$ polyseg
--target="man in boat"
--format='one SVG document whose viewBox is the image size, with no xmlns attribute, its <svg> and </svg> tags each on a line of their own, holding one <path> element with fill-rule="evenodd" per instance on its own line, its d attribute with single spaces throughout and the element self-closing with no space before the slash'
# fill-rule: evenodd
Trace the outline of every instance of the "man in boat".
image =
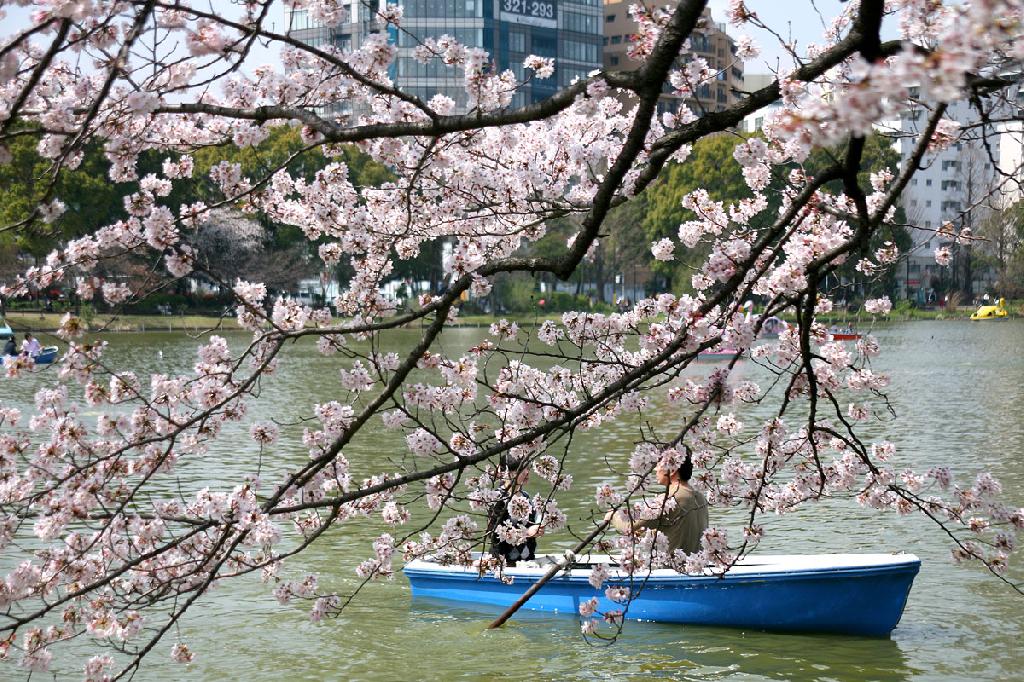
<svg viewBox="0 0 1024 682">
<path fill-rule="evenodd" d="M 540 510 L 534 508 L 530 497 L 523 489 L 529 479 L 529 467 L 525 460 L 505 454 L 500 459 L 498 474 L 503 483 L 502 497 L 490 508 L 488 517 L 487 540 L 490 545 L 490 552 L 494 557 L 503 557 L 507 566 L 515 566 L 516 562 L 530 560 L 536 557 L 537 537 L 544 535 Z M 510 538 L 520 540 L 519 542 L 509 542 Z"/>
<path fill-rule="evenodd" d="M 17 355 L 17 345 L 13 335 L 8 338 L 4 346 L 3 353 L 4 356 L 13 356 Z"/>
<path fill-rule="evenodd" d="M 651 501 L 652 506 L 661 506 L 662 512 L 655 519 L 631 519 L 622 511 L 609 511 L 605 516 L 621 533 L 632 533 L 648 529 L 656 529 L 668 538 L 669 552 L 680 549 L 687 553 L 700 551 L 703 532 L 709 526 L 708 504 L 703 494 L 689 484 L 693 471 L 692 456 L 688 451 L 684 462 L 676 467 L 664 460 L 657 465 L 656 474 L 658 483 L 666 486 L 665 494 Z M 674 500 L 674 504 L 669 504 L 668 500 Z"/>
<path fill-rule="evenodd" d="M 22 354 L 27 355 L 30 357 L 35 357 L 40 354 L 41 350 L 42 350 L 41 345 L 38 340 L 30 333 L 26 333 L 24 339 L 21 350 Z"/>
</svg>

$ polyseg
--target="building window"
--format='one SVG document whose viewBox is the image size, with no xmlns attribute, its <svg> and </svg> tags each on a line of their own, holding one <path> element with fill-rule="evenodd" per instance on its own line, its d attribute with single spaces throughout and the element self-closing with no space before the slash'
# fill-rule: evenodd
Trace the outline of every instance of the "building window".
<svg viewBox="0 0 1024 682">
<path fill-rule="evenodd" d="M 561 29 L 580 33 L 595 34 L 599 33 L 598 17 L 591 15 L 566 10 L 562 12 L 559 22 Z"/>
<path fill-rule="evenodd" d="M 564 65 L 560 72 L 559 85 L 564 87 L 572 84 L 575 79 L 585 79 L 590 69 Z"/>
<path fill-rule="evenodd" d="M 946 160 L 942 162 L 942 170 L 945 171 L 951 169 L 957 169 L 961 166 L 959 160 Z"/>
<path fill-rule="evenodd" d="M 309 20 L 308 10 L 303 9 L 301 10 L 293 10 L 290 14 L 290 30 L 296 30 L 310 28 L 316 26 L 316 23 Z"/>
<path fill-rule="evenodd" d="M 533 32 L 531 42 L 531 53 L 543 57 L 554 57 L 559 56 L 557 50 L 557 44 L 554 37 L 548 37 L 539 32 Z M 594 49 L 599 51 L 599 47 L 595 45 Z"/>
<path fill-rule="evenodd" d="M 926 186 L 932 186 L 932 179 L 928 178 L 930 179 L 926 179 Z"/>
<path fill-rule="evenodd" d="M 960 182 L 955 180 L 943 180 L 942 183 L 942 190 L 960 190 L 961 186 Z"/>
<path fill-rule="evenodd" d="M 932 201 L 930 200 L 926 200 L 925 205 L 927 207 L 931 207 L 932 203 Z"/>
<path fill-rule="evenodd" d="M 418 2 L 404 2 L 404 17 L 408 19 L 417 18 L 482 18 L 483 3 L 478 0 L 464 0 L 460 2 L 450 2 L 450 0 L 422 0 Z"/>
<path fill-rule="evenodd" d="M 526 37 L 524 33 L 516 31 L 509 32 L 509 49 L 511 52 L 526 53 Z"/>
<path fill-rule="evenodd" d="M 615 13 L 610 15 L 606 15 L 606 23 L 610 23 L 614 21 L 616 17 Z"/>
<path fill-rule="evenodd" d="M 559 57 L 563 59 L 568 59 L 574 61 L 588 63 L 596 63 L 600 61 L 600 49 L 598 45 L 574 40 L 563 40 Z M 538 54 L 542 54 L 537 49 L 537 34 L 534 37 L 534 51 Z M 616 36 L 612 36 L 612 43 L 616 42 L 616 37 L 621 41 L 621 36 Z"/>
<path fill-rule="evenodd" d="M 918 179 L 916 178 L 912 178 L 911 183 L 913 185 L 917 185 L 918 183 Z"/>
<path fill-rule="evenodd" d="M 400 32 L 398 36 L 398 47 L 414 48 L 419 45 L 419 41 L 428 38 L 438 39 L 443 35 L 450 35 L 464 45 L 478 47 L 483 46 L 483 35 L 482 30 L 474 28 L 455 28 L 448 26 L 429 26 L 416 28 L 414 32 Z"/>
<path fill-rule="evenodd" d="M 622 40 L 622 35 L 615 35 L 611 37 L 611 44 L 620 44 Z"/>
<path fill-rule="evenodd" d="M 614 66 L 618 65 L 620 60 L 618 56 L 610 56 L 610 65 Z"/>
</svg>

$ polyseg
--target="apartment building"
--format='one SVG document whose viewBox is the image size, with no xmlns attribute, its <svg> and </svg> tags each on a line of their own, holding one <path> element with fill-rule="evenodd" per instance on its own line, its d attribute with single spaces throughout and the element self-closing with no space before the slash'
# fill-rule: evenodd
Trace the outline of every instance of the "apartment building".
<svg viewBox="0 0 1024 682">
<path fill-rule="evenodd" d="M 684 98 L 671 93 L 664 93 L 659 102 L 659 111 L 674 110 L 684 101 L 695 113 L 723 110 L 741 99 L 744 85 L 743 61 L 737 58 L 735 42 L 726 32 L 726 24 L 713 22 L 710 9 L 705 8 L 701 23 L 690 37 L 691 50 L 704 59 L 717 71 L 716 81 L 699 85 L 693 97 Z M 637 25 L 627 10 L 636 0 L 604 0 L 604 67 L 609 70 L 632 70 L 640 65 L 628 56 L 630 37 L 637 32 Z"/>
<path fill-rule="evenodd" d="M 902 195 L 902 201 L 912 242 L 909 256 L 897 274 L 901 296 L 925 304 L 937 302 L 954 284 L 977 295 L 991 287 L 993 280 L 992 268 L 977 267 L 973 250 L 982 246 L 958 247 L 951 236 L 966 227 L 977 234 L 984 223 L 1004 203 L 1003 192 L 1004 181 L 999 169 L 1003 136 L 994 127 L 981 125 L 977 109 L 966 99 L 949 103 L 945 116 L 959 123 L 964 133 L 956 144 L 927 155 Z M 913 152 L 930 114 L 930 108 L 923 103 L 911 106 L 901 114 L 899 150 L 904 165 Z M 935 250 L 945 245 L 958 253 L 952 270 L 938 265 L 935 260 Z M 917 88 L 911 88 L 911 98 L 918 98 Z"/>
</svg>

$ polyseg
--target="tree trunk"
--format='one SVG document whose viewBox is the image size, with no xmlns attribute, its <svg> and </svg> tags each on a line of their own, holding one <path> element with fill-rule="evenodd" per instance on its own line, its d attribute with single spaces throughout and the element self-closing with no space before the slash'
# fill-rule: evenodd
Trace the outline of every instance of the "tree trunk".
<svg viewBox="0 0 1024 682">
<path fill-rule="evenodd" d="M 973 292 L 972 253 L 972 249 L 970 245 L 965 245 L 963 250 L 964 258 L 964 275 L 963 290 L 965 297 L 965 302 L 970 303 L 973 299 Z"/>
</svg>

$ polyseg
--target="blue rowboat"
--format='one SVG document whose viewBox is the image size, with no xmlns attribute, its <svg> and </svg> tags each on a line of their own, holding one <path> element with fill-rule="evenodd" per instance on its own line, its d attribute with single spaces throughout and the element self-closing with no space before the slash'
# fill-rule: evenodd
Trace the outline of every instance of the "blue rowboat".
<svg viewBox="0 0 1024 682">
<path fill-rule="evenodd" d="M 629 586 L 634 597 L 625 614 L 626 619 L 787 632 L 825 632 L 887 637 L 900 620 L 921 560 L 910 554 L 819 554 L 746 557 L 721 578 L 711 574 L 687 576 L 668 569 L 657 569 L 631 578 L 613 567 L 605 586 Z M 476 568 L 445 566 L 426 560 L 413 560 L 403 568 L 415 596 L 508 607 L 548 570 L 556 556 L 539 556 L 537 562 L 522 562 L 504 572 L 514 581 L 506 585 L 489 574 L 480 577 Z M 590 565 L 609 562 L 607 557 L 591 556 L 586 564 L 574 564 L 570 570 L 560 572 L 539 590 L 522 608 L 577 615 L 580 603 L 597 595 L 601 612 L 621 610 L 623 606 L 607 599 L 589 584 Z"/>
<path fill-rule="evenodd" d="M 56 346 L 47 346 L 42 348 L 40 353 L 33 358 L 36 365 L 48 365 L 53 363 L 56 359 L 60 349 Z"/>
<path fill-rule="evenodd" d="M 40 353 L 33 357 L 34 364 L 38 366 L 52 364 L 56 359 L 59 353 L 59 348 L 56 346 L 46 346 L 41 349 Z M 2 356 L 3 358 L 2 362 L 6 362 L 8 358 L 7 356 Z"/>
</svg>

